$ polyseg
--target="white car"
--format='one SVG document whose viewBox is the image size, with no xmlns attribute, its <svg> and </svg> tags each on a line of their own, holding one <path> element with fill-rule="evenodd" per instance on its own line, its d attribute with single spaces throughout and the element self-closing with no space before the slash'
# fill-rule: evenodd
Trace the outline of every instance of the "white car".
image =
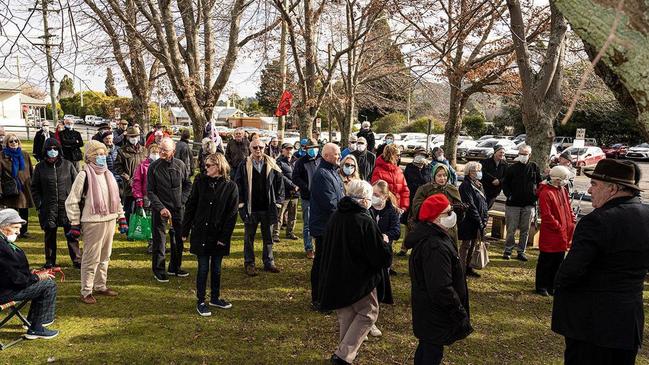
<svg viewBox="0 0 649 365">
<path fill-rule="evenodd" d="M 489 139 L 481 142 L 475 147 L 468 150 L 466 158 L 468 160 L 482 160 L 491 157 L 493 154 L 495 146 L 499 145 L 503 146 L 506 150 L 515 148 L 517 146 L 511 140 L 507 139 Z"/>
<path fill-rule="evenodd" d="M 649 143 L 642 143 L 629 149 L 626 155 L 626 158 L 631 159 L 636 159 L 640 160 L 649 159 Z"/>
</svg>

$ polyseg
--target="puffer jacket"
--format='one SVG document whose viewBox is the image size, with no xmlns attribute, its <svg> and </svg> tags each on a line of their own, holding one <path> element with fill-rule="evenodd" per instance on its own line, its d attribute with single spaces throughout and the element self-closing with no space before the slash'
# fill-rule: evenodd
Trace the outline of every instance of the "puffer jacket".
<svg viewBox="0 0 649 365">
<path fill-rule="evenodd" d="M 132 189 L 131 187 L 133 175 L 137 166 L 147 157 L 147 152 L 145 148 L 139 144 L 134 146 L 128 141 L 125 146 L 119 149 L 115 163 L 115 173 L 121 177 L 124 185 L 124 196 L 128 197 L 132 197 Z"/>
<path fill-rule="evenodd" d="M 539 184 L 538 194 L 539 208 L 541 219 L 539 242 L 539 250 L 542 252 L 566 252 L 570 245 L 575 227 L 575 220 L 566 188 L 556 187 L 545 182 Z"/>
<path fill-rule="evenodd" d="M 371 180 L 372 185 L 378 180 L 383 180 L 387 182 L 390 190 L 393 193 L 397 199 L 397 206 L 406 211 L 410 205 L 410 193 L 402 170 L 396 165 L 386 162 L 381 155 L 376 160 L 375 166 Z"/>
<path fill-rule="evenodd" d="M 149 167 L 152 162 L 150 158 L 145 158 L 137 167 L 134 174 L 132 182 L 132 194 L 133 198 L 138 199 L 144 199 L 147 195 L 147 174 Z"/>
<path fill-rule="evenodd" d="M 35 168 L 31 184 L 31 192 L 34 203 L 38 213 L 40 225 L 42 229 L 47 229 L 64 226 L 70 224 L 66 211 L 65 204 L 65 200 L 71 191 L 72 185 L 78 173 L 75 167 L 70 161 L 63 159 L 59 151 L 59 155 L 53 163 L 45 159 L 38 163 Z M 51 138 L 45 141 L 43 151 L 52 146 L 57 146 L 61 150 L 60 143 L 55 138 Z"/>
</svg>

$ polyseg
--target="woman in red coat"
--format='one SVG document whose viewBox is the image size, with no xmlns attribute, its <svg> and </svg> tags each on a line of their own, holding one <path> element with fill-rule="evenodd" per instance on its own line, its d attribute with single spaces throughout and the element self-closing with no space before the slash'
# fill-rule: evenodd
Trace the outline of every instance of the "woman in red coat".
<svg viewBox="0 0 649 365">
<path fill-rule="evenodd" d="M 572 211 L 567 186 L 570 176 L 570 172 L 565 166 L 554 166 L 550 172 L 549 181 L 544 182 L 539 185 L 538 193 L 539 208 L 541 220 L 539 243 L 539 256 L 536 269 L 536 291 L 539 295 L 546 296 L 553 294 L 554 280 L 556 273 L 564 258 L 566 252 L 570 245 L 575 226 L 575 217 Z"/>
<path fill-rule="evenodd" d="M 389 189 L 396 198 L 397 202 L 397 206 L 403 213 L 409 206 L 410 202 L 409 198 L 410 194 L 404 175 L 402 171 L 397 164 L 399 157 L 399 151 L 397 145 L 387 145 L 384 149 L 383 154 L 377 158 L 371 180 L 372 185 L 379 180 L 383 180 L 388 183 Z"/>
</svg>

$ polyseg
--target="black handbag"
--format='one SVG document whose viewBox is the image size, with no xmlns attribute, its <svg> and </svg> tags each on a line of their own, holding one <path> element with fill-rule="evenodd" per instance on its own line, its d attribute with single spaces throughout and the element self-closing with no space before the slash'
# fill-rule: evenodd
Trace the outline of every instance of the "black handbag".
<svg viewBox="0 0 649 365">
<path fill-rule="evenodd" d="M 1 181 L 2 193 L 3 197 L 14 197 L 19 196 L 20 193 L 18 189 L 18 185 L 16 181 L 6 169 L 3 169 L 2 177 Z"/>
</svg>

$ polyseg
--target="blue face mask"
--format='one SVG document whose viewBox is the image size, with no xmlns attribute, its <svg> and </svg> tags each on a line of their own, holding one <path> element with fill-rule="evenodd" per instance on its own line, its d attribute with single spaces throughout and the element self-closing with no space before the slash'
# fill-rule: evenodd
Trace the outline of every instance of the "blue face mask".
<svg viewBox="0 0 649 365">
<path fill-rule="evenodd" d="M 47 156 L 50 158 L 56 158 L 58 156 L 59 152 L 58 150 L 47 150 Z"/>
<path fill-rule="evenodd" d="M 385 140 L 386 144 L 389 145 L 393 143 L 394 142 L 393 139 L 392 139 L 389 138 Z"/>
<path fill-rule="evenodd" d="M 107 159 L 106 156 L 96 156 L 96 160 L 95 162 L 97 166 L 101 167 L 105 167 L 107 163 Z"/>
<path fill-rule="evenodd" d="M 67 124 L 63 127 L 66 129 L 72 129 L 72 125 L 67 125 Z"/>
<path fill-rule="evenodd" d="M 317 156 L 318 153 L 318 149 L 316 148 L 312 148 L 307 150 L 308 155 L 313 158 Z"/>
<path fill-rule="evenodd" d="M 481 180 L 483 176 L 482 172 L 481 171 L 477 171 L 479 172 L 476 172 L 476 178 L 477 180 Z"/>
<path fill-rule="evenodd" d="M 343 166 L 343 172 L 346 176 L 350 176 L 354 173 L 355 169 L 355 167 L 347 166 Z"/>
</svg>

